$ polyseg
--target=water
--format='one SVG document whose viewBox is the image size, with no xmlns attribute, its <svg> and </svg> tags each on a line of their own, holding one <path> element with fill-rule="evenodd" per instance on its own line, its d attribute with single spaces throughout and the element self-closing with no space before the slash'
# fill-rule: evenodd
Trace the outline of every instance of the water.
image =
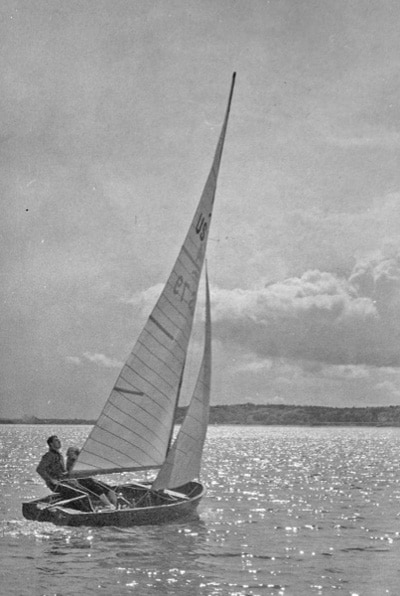
<svg viewBox="0 0 400 596">
<path fill-rule="evenodd" d="M 5 426 L 0 426 L 1 450 L 1 473 L 0 594 L 6 596 L 97 596 L 154 595 L 205 596 L 304 596 L 319 595 L 398 596 L 400 581 L 400 429 L 372 428 L 232 427 L 210 427 L 205 451 L 203 477 L 207 480 L 208 492 L 199 509 L 199 520 L 166 526 L 133 528 L 71 529 L 24 520 L 21 514 L 21 501 L 41 496 L 48 492 L 34 471 L 40 456 L 46 449 L 45 438 L 54 431 L 62 438 L 64 451 L 69 444 L 81 444 L 89 428 L 80 426 Z"/>
</svg>

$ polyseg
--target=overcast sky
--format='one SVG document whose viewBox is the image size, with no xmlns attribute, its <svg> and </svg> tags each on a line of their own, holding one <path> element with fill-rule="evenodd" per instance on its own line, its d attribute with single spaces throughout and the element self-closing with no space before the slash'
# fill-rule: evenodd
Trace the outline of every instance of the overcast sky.
<svg viewBox="0 0 400 596">
<path fill-rule="evenodd" d="M 1 305 L 1 416 L 95 417 L 99 412 L 177 256 L 207 176 L 223 117 L 233 70 L 238 72 L 209 242 L 208 262 L 213 304 L 214 342 L 213 403 L 291 403 L 335 406 L 400 405 L 400 5 L 398 1 L 228 0 L 67 0 L 5 1 L 0 8 Z"/>
</svg>

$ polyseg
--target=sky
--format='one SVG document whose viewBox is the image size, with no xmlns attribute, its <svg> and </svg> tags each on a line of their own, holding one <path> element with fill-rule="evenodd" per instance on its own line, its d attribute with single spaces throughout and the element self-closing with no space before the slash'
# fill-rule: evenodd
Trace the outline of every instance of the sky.
<svg viewBox="0 0 400 596">
<path fill-rule="evenodd" d="M 211 287 L 213 330 L 213 404 L 270 403 L 355 407 L 400 405 L 400 4 L 396 1 L 298 0 L 112 0 L 6 0 L 0 6 L 0 195 L 1 199 L 0 242 L 1 273 L 0 417 L 48 417 L 93 418 L 98 415 L 172 267 L 196 207 L 211 164 L 226 105 L 232 73 L 238 74 L 220 174 L 207 255 Z M 193 337 L 200 350 L 201 333 Z"/>
</svg>

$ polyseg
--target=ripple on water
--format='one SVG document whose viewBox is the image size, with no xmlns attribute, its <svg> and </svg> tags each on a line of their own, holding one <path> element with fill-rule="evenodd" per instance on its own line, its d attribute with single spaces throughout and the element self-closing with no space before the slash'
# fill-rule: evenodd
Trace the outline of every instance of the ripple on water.
<svg viewBox="0 0 400 596">
<path fill-rule="evenodd" d="M 82 443 L 87 427 L 2 427 L 0 486 L 2 490 L 1 562 L 2 578 L 10 596 L 32 596 L 32 585 L 38 594 L 84 594 L 88 596 L 112 593 L 118 596 L 135 593 L 143 595 L 170 594 L 181 596 L 191 593 L 201 596 L 219 595 L 262 596 L 272 595 L 301 596 L 338 593 L 368 596 L 397 595 L 397 555 L 400 526 L 400 487 L 398 475 L 400 468 L 400 429 L 211 427 L 206 445 L 203 472 L 208 485 L 208 493 L 200 508 L 200 520 L 178 525 L 141 528 L 67 529 L 21 519 L 20 501 L 47 493 L 34 471 L 46 436 L 54 431 L 64 439 L 64 446 Z"/>
</svg>

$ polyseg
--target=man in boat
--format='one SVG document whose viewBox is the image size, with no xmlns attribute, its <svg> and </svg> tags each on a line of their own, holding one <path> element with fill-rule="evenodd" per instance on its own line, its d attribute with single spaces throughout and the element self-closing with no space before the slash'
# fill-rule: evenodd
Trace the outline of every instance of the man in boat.
<svg viewBox="0 0 400 596">
<path fill-rule="evenodd" d="M 112 488 L 105 483 L 98 481 L 96 481 L 92 478 L 89 477 L 85 478 L 80 478 L 75 481 L 77 483 L 77 487 L 90 494 L 97 497 L 101 501 L 104 506 L 109 507 L 114 506 L 116 509 L 118 504 L 116 493 L 112 489 Z M 66 466 L 67 474 L 71 471 L 80 451 L 77 447 L 69 447 L 67 450 L 67 461 Z"/>
<path fill-rule="evenodd" d="M 62 481 L 66 478 L 67 474 L 64 459 L 60 451 L 61 447 L 61 442 L 57 435 L 52 435 L 47 440 L 47 442 L 49 449 L 42 457 L 36 469 L 37 472 L 45 482 L 48 488 L 53 492 L 57 492 L 64 498 L 71 498 L 77 495 L 77 491 L 71 486 L 65 485 Z"/>
<path fill-rule="evenodd" d="M 107 507 L 111 507 L 117 504 L 117 499 L 115 493 L 111 496 L 112 502 L 106 497 L 107 490 L 103 487 L 97 486 L 100 484 L 89 478 L 83 480 L 89 484 L 86 487 L 83 481 L 78 481 L 74 479 L 68 479 L 68 474 L 61 451 L 61 442 L 57 435 L 52 435 L 46 440 L 49 447 L 48 452 L 43 455 L 39 464 L 36 470 L 51 491 L 59 494 L 62 499 L 71 499 L 83 494 L 93 495 L 99 498 L 103 505 Z"/>
</svg>

